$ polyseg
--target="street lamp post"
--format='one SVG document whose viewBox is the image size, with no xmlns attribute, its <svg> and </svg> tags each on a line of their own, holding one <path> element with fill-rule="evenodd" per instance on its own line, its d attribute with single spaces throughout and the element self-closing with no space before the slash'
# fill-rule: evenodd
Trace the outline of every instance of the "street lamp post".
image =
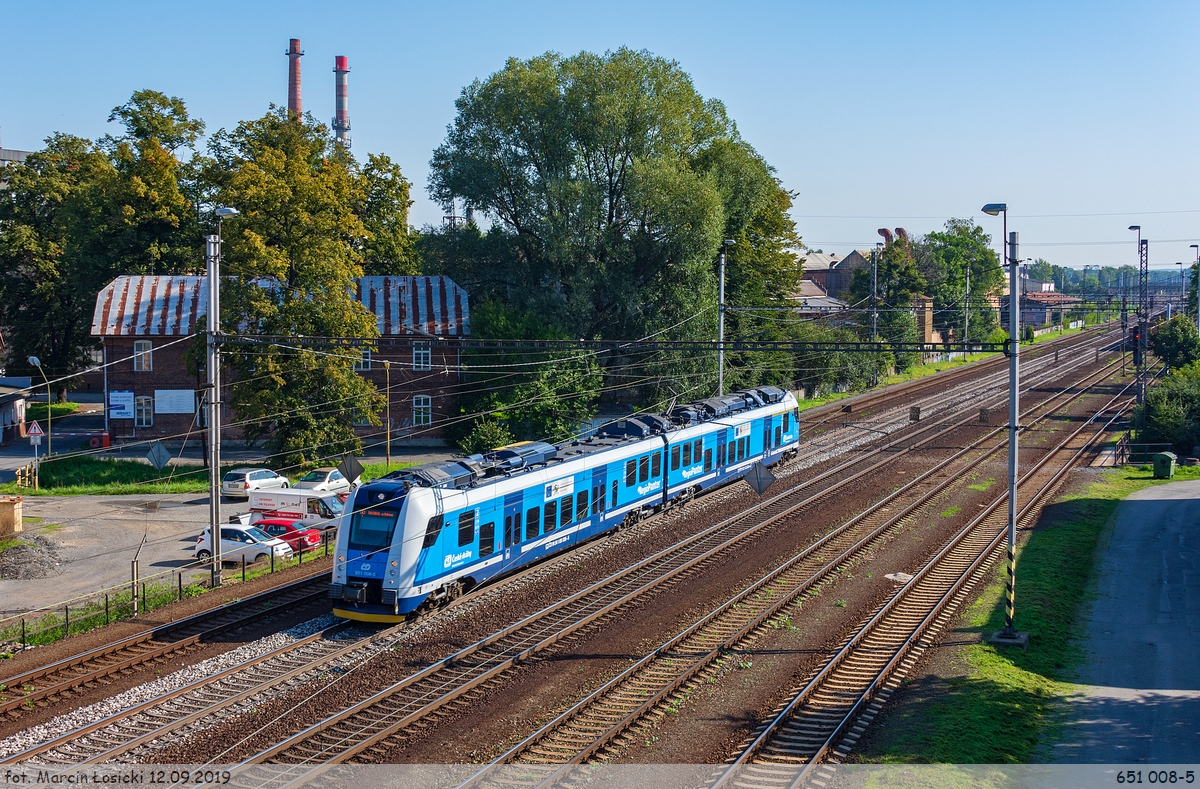
<svg viewBox="0 0 1200 789">
<path fill-rule="evenodd" d="M 1014 627 L 1015 599 L 1015 554 L 1017 503 L 1019 406 L 1019 350 L 1020 346 L 1019 305 L 1019 256 L 1018 233 L 1007 234 L 1007 205 L 1003 203 L 991 203 L 983 206 L 982 211 L 992 216 L 1003 213 L 1003 230 L 1008 243 L 1006 255 L 1010 273 L 1009 316 L 1010 327 L 1009 338 L 1010 361 L 1009 434 L 1009 490 L 1007 540 L 1007 571 L 1005 625 L 1003 629 L 993 634 L 989 642 L 999 645 L 1016 645 L 1027 649 L 1029 638 L 1028 633 L 1016 631 Z"/>
<path fill-rule="evenodd" d="M 47 450 L 46 455 L 49 456 L 52 450 L 52 417 L 51 413 L 52 407 L 52 398 L 51 387 L 40 360 L 37 356 L 30 356 L 28 359 L 29 364 L 37 368 L 42 376 L 47 388 L 47 414 L 46 418 L 47 424 L 46 430 Z"/>
<path fill-rule="evenodd" d="M 218 234 L 206 236 L 207 278 L 208 289 L 206 355 L 209 456 L 210 460 L 210 505 L 209 512 L 211 545 L 213 555 L 209 586 L 215 588 L 221 585 L 222 564 L 220 508 L 221 479 L 220 462 L 220 374 L 219 325 L 220 307 L 219 294 L 222 222 L 224 218 L 238 216 L 239 210 L 228 207 L 219 207 L 215 212 L 218 222 Z"/>
<path fill-rule="evenodd" d="M 718 332 L 718 396 L 722 396 L 724 392 L 724 326 L 726 305 L 725 304 L 725 278 L 727 251 L 729 247 L 735 245 L 735 240 L 725 239 L 722 244 L 719 265 Z"/>
</svg>

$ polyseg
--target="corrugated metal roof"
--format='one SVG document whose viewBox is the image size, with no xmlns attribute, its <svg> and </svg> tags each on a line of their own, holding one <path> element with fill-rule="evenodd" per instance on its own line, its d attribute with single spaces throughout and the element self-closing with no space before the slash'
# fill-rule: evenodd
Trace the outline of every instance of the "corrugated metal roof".
<svg viewBox="0 0 1200 789">
<path fill-rule="evenodd" d="M 206 276 L 119 276 L 97 294 L 91 334 L 98 336 L 186 336 L 203 327 L 197 325 L 199 318 L 207 312 Z M 351 292 L 375 316 L 380 336 L 423 334 L 442 336 L 465 336 L 469 334 L 469 302 L 467 292 L 446 276 L 371 276 L 358 279 Z"/>
</svg>

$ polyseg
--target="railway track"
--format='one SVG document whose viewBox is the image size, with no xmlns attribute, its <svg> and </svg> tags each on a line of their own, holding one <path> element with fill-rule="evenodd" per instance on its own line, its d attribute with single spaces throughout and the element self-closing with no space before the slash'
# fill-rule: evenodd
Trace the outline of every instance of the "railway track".
<svg viewBox="0 0 1200 789">
<path fill-rule="evenodd" d="M 1004 429 L 989 432 L 891 494 L 868 511 L 858 515 L 719 606 L 517 745 L 459 788 L 478 786 L 552 786 L 570 777 L 572 766 L 603 760 L 607 748 L 648 716 L 661 713 L 684 688 L 716 675 L 720 658 L 731 651 L 746 650 L 766 628 L 796 621 L 796 602 L 874 547 L 879 540 L 924 508 L 932 499 L 962 481 L 963 475 L 1006 449 L 1006 441 L 993 441 Z M 1066 407 L 1091 393 L 1070 387 L 1022 415 L 1027 428 L 1052 417 Z M 1111 367 L 1090 376 L 1089 386 L 1111 375 Z M 881 516 L 880 509 L 886 503 L 896 513 Z M 499 765 L 520 765 L 507 770 Z"/>
<path fill-rule="evenodd" d="M 59 740 L 87 741 L 87 747 L 63 747 L 63 743 L 46 744 L 14 756 L 4 761 L 19 761 L 30 758 L 56 762 L 101 761 L 128 756 L 174 732 L 185 733 L 190 729 L 207 723 L 270 688 L 299 687 L 322 668 L 340 661 L 342 666 L 358 664 L 354 649 L 349 647 L 331 651 L 311 645 L 319 643 L 322 634 L 316 634 L 300 644 L 290 645 L 296 657 L 290 664 L 280 655 L 271 655 L 215 676 L 211 692 L 200 686 L 185 688 L 167 698 L 160 697 L 102 722 L 98 722 Z M 947 422 L 948 418 L 920 426 L 916 434 Z M 817 478 L 826 480 L 838 474 L 828 472 Z M 867 455 L 872 457 L 890 448 L 886 447 Z M 461 653 L 446 660 L 462 659 L 467 657 Z M 1086 345 L 1095 344 L 1096 337 L 1089 337 Z M 876 468 L 889 460 L 882 460 L 870 468 Z M 148 724 L 142 716 L 157 719 Z M 841 468 L 862 462 L 861 458 Z M 977 391 L 987 384 L 971 387 Z M 565 633 L 551 643 L 571 634 Z M 804 501 L 812 501 L 820 492 Z M 103 736 L 91 734 L 103 730 Z M 810 480 L 802 489 L 814 482 Z"/>
<path fill-rule="evenodd" d="M 798 490 L 782 493 L 749 512 L 730 519 L 566 599 L 502 631 L 389 686 L 345 710 L 250 756 L 247 761 L 299 765 L 333 761 L 370 761 L 371 755 L 383 752 L 390 737 L 441 712 L 466 706 L 484 686 L 515 664 L 603 620 L 628 603 L 677 579 L 757 530 L 798 511 L 828 490 L 805 495 L 800 491 L 813 487 L 810 481 Z M 297 706 L 313 703 L 313 696 L 297 701 Z M 273 771 L 271 782 L 278 784 L 280 772 Z M 258 785 L 246 774 L 244 785 Z M 875 466 L 892 460 L 895 454 Z"/>
<path fill-rule="evenodd" d="M 1001 508 L 1008 496 L 998 497 L 871 616 L 751 741 L 711 786 L 767 787 L 800 786 L 813 777 L 813 767 L 829 757 L 835 762 L 845 757 L 901 679 L 969 597 L 972 588 L 1004 551 L 1006 513 Z M 1104 411 L 1085 422 L 1020 478 L 1028 498 L 1019 511 L 1018 521 L 1027 521 L 1036 515 L 1058 488 L 1067 472 L 1078 462 L 1129 404 L 1128 385 L 1114 401 L 1124 399 L 1123 405 L 1100 428 L 1079 440 Z M 1047 471 L 1053 457 L 1063 454 L 1070 455 L 1058 468 Z"/>
<path fill-rule="evenodd" d="M 82 690 L 104 682 L 115 675 L 195 649 L 207 639 L 279 612 L 282 607 L 307 605 L 325 598 L 330 573 L 322 572 L 226 605 L 110 643 L 0 681 L 6 689 L 0 696 L 0 713 L 17 718 L 24 712 L 70 698 Z"/>
</svg>

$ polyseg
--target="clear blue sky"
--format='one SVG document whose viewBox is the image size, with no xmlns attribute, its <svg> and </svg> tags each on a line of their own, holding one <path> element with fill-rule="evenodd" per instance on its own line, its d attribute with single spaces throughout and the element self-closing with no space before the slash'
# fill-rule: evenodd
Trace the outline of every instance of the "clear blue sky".
<svg viewBox="0 0 1200 789">
<path fill-rule="evenodd" d="M 142 87 L 181 97 L 212 132 L 286 102 L 287 39 L 299 36 L 303 45 L 304 108 L 327 122 L 333 112 L 333 57 L 350 57 L 354 151 L 389 153 L 414 183 L 413 224 L 439 223 L 442 212 L 425 194 L 428 161 L 454 115 L 453 102 L 463 86 L 502 67 L 506 58 L 630 46 L 679 61 L 704 96 L 723 99 L 741 130 L 797 195 L 793 214 L 806 244 L 830 252 L 874 244 L 877 228 L 903 226 L 914 234 L 936 229 L 950 216 L 974 216 L 998 239 L 1001 222 L 978 213 L 983 202 L 1005 201 L 1012 207 L 1008 227 L 1021 231 L 1022 253 L 1066 265 L 1136 263 L 1135 245 L 1128 224 L 1142 224 L 1155 269 L 1194 259 L 1189 243 L 1200 243 L 1200 159 L 1196 148 L 1200 75 L 1200 3 L 1036 2 L 807 3 L 527 2 L 384 3 L 330 2 L 5 2 L 5 73 L 0 83 L 0 124 L 5 148 L 34 149 L 54 130 L 95 138 L 109 131 L 108 112 Z"/>
</svg>

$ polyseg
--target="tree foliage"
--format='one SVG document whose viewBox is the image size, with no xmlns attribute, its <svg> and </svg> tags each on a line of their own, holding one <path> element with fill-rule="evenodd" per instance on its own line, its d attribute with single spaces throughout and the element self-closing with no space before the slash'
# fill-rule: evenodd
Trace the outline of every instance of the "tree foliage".
<svg viewBox="0 0 1200 789">
<path fill-rule="evenodd" d="M 914 258 L 911 242 L 903 236 L 899 236 L 884 246 L 878 257 L 876 277 L 876 290 L 879 311 L 877 322 L 878 335 L 882 341 L 899 342 L 916 342 L 920 340 L 916 320 L 912 310 L 913 297 L 920 294 L 927 287 Z M 871 272 L 867 267 L 854 270 L 849 289 L 850 301 L 868 303 L 871 293 Z M 916 362 L 916 354 L 896 352 L 893 356 L 897 369 L 906 369 Z M 869 317 L 864 317 L 861 331 L 867 330 Z"/>
<path fill-rule="evenodd" d="M 1137 422 L 1141 429 L 1140 441 L 1170 443 L 1176 452 L 1190 454 L 1193 447 L 1200 445 L 1200 363 L 1194 362 L 1186 366 L 1175 369 L 1157 384 L 1149 388 L 1144 405 L 1138 409 Z"/>
<path fill-rule="evenodd" d="M 996 313 L 987 300 L 1001 295 L 1004 276 L 997 254 L 991 247 L 991 238 L 980 226 L 968 219 L 949 219 L 944 230 L 931 233 L 914 243 L 914 254 L 918 269 L 926 283 L 925 291 L 934 301 L 934 327 L 939 330 L 953 329 L 958 337 L 962 336 L 964 300 L 969 270 L 970 287 L 969 304 L 969 340 L 981 341 L 989 336 L 997 327 Z"/>
<path fill-rule="evenodd" d="M 1185 315 L 1176 315 L 1170 321 L 1160 324 L 1150 336 L 1150 347 L 1154 354 L 1171 369 L 1182 368 L 1200 360 L 1200 335 L 1194 321 Z"/>
<path fill-rule="evenodd" d="M 242 214 L 224 223 L 226 246 L 222 306 L 222 324 L 226 332 L 272 335 L 376 338 L 375 318 L 350 295 L 353 278 L 361 275 L 361 252 L 369 234 L 354 209 L 366 200 L 365 188 L 345 153 L 332 142 L 325 128 L 308 117 L 297 120 L 282 109 L 273 109 L 264 117 L 215 134 L 211 142 L 203 177 L 211 185 L 214 205 L 235 205 Z M 260 440 L 288 466 L 314 461 L 360 448 L 351 424 L 355 415 L 377 425 L 381 400 L 374 387 L 351 368 L 358 351 L 350 349 L 339 355 L 302 351 L 273 344 L 228 346 L 227 357 L 239 374 L 233 385 L 233 404 L 248 440 Z"/>
<path fill-rule="evenodd" d="M 96 292 L 118 274 L 175 274 L 192 270 L 200 257 L 195 206 L 187 192 L 189 171 L 176 156 L 177 149 L 192 145 L 204 124 L 189 118 L 181 100 L 145 89 L 134 94 L 128 103 L 114 109 L 109 119 L 124 126 L 124 133 L 95 143 L 63 133 L 49 137 L 44 148 L 6 171 L 8 186 L 0 194 L 0 324 L 8 329 L 11 371 L 28 370 L 25 358 L 38 355 L 48 376 L 61 377 L 90 365 L 88 351 L 98 346 L 90 334 Z"/>
</svg>

